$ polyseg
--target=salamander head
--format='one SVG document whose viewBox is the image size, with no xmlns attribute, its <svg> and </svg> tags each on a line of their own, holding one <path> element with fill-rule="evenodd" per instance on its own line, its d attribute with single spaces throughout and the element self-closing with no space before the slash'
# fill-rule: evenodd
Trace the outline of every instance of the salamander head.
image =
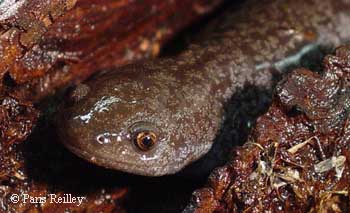
<svg viewBox="0 0 350 213">
<path fill-rule="evenodd" d="M 105 77 L 91 82 L 87 85 L 80 85 L 72 93 L 73 101 L 62 109 L 59 114 L 59 135 L 66 147 L 79 156 L 92 162 L 105 167 L 131 173 L 148 176 L 158 176 L 175 173 L 210 150 L 211 143 L 195 143 L 188 138 L 194 139 L 193 133 L 189 132 L 190 128 L 186 123 L 194 121 L 190 111 L 185 112 L 182 104 L 177 103 L 171 98 L 166 98 L 173 92 L 172 87 L 163 82 L 157 85 L 157 81 L 148 81 L 146 76 L 141 77 L 126 75 Z"/>
</svg>

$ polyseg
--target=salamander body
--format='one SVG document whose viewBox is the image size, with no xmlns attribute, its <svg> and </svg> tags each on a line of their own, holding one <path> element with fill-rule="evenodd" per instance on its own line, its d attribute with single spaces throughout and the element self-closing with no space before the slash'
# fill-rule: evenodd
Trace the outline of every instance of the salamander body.
<svg viewBox="0 0 350 213">
<path fill-rule="evenodd" d="M 119 68 L 113 68 L 104 74 L 96 77 L 77 87 L 73 93 L 71 102 L 60 111 L 59 133 L 65 146 L 79 156 L 99 165 L 109 168 L 146 176 L 158 176 L 176 173 L 190 163 L 198 159 L 209 151 L 223 119 L 223 105 L 238 89 L 250 84 L 266 87 L 271 87 L 271 71 L 282 72 L 287 65 L 298 61 L 304 53 L 319 45 L 336 46 L 350 38 L 349 26 L 350 20 L 350 1 L 340 0 L 335 3 L 331 0 L 287 0 L 283 1 L 263 0 L 252 0 L 228 10 L 219 18 L 211 23 L 201 31 L 201 36 L 181 54 L 175 57 L 143 62 Z"/>
</svg>

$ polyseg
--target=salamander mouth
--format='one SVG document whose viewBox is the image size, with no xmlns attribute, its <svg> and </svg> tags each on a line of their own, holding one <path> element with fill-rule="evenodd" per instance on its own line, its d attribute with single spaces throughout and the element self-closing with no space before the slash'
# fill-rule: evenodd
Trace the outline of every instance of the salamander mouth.
<svg viewBox="0 0 350 213">
<path fill-rule="evenodd" d="M 96 155 L 96 153 L 93 154 L 92 152 L 86 150 L 82 150 L 75 146 L 70 144 L 65 144 L 68 150 L 69 150 L 73 153 L 79 157 L 92 163 L 108 169 L 116 170 L 132 174 L 140 175 L 145 176 L 160 176 L 172 174 L 177 172 L 178 171 L 170 172 L 170 168 L 168 165 L 164 166 L 148 166 L 130 163 L 129 161 L 123 161 L 114 159 L 112 155 L 102 156 Z M 131 168 L 134 170 L 130 171 L 130 169 Z M 146 169 L 140 169 L 142 168 L 148 168 Z M 177 170 L 181 170 L 181 168 Z M 110 163 L 113 162 L 115 163 Z M 114 166 L 117 165 L 119 166 Z"/>
</svg>

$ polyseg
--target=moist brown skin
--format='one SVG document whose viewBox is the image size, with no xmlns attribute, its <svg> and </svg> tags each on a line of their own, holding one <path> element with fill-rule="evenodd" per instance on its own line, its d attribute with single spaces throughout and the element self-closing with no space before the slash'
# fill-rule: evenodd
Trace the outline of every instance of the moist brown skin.
<svg viewBox="0 0 350 213">
<path fill-rule="evenodd" d="M 163 59 L 126 66 L 86 82 L 85 89 L 78 88 L 81 92 L 75 92 L 74 101 L 67 105 L 60 113 L 59 130 L 63 143 L 72 151 L 83 158 L 105 167 L 146 176 L 158 176 L 175 173 L 202 156 L 210 149 L 223 117 L 223 105 L 237 90 L 247 84 L 269 87 L 271 83 L 271 70 L 283 71 L 285 66 L 298 61 L 301 55 L 319 44 L 334 46 L 350 38 L 350 33 L 343 24 L 350 23 L 350 3 L 346 0 L 335 3 L 331 0 L 321 1 L 314 0 L 304 1 L 299 0 L 267 1 L 248 1 L 239 8 L 229 10 L 219 19 L 215 21 L 202 31 L 202 38 L 180 55 L 173 58 Z M 135 127 L 139 130 L 154 132 L 157 136 L 156 145 L 148 151 L 142 151 L 134 145 Z"/>
</svg>

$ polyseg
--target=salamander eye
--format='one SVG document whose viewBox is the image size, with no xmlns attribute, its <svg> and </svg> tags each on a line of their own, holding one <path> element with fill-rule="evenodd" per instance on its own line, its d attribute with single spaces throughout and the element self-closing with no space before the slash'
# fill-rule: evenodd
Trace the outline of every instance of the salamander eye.
<svg viewBox="0 0 350 213">
<path fill-rule="evenodd" d="M 143 151 L 147 151 L 153 148 L 157 141 L 157 137 L 155 133 L 151 131 L 144 131 L 137 133 L 135 140 L 135 144 L 139 149 Z"/>
</svg>

